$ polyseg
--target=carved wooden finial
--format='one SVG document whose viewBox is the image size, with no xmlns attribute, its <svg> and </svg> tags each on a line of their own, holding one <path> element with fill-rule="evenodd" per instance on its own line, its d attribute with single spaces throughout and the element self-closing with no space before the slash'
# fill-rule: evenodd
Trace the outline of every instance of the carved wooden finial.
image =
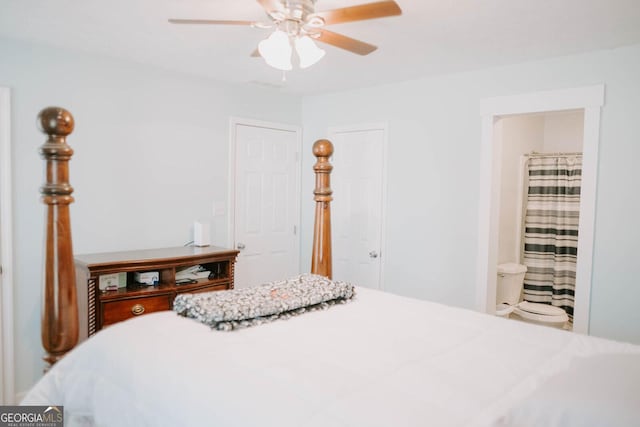
<svg viewBox="0 0 640 427">
<path fill-rule="evenodd" d="M 73 154 L 73 149 L 66 143 L 66 137 L 74 130 L 74 120 L 72 115 L 65 109 L 58 107 L 49 107 L 44 109 L 39 113 L 37 121 L 40 130 L 48 136 L 47 140 L 40 148 L 40 154 L 47 161 L 46 176 L 46 181 L 40 190 L 45 204 L 69 204 L 73 202 L 73 189 L 68 181 L 68 162 Z"/>
<path fill-rule="evenodd" d="M 45 182 L 41 188 L 42 200 L 47 207 L 45 251 L 44 284 L 42 307 L 42 343 L 47 353 L 44 359 L 50 366 L 76 345 L 78 338 L 78 313 L 69 209 L 69 204 L 73 202 L 73 189 L 68 181 L 68 162 L 74 151 L 66 144 L 66 137 L 73 131 L 74 123 L 72 115 L 64 109 L 57 107 L 50 107 L 41 111 L 38 117 L 39 128 L 48 136 L 47 140 L 40 148 L 40 153 L 46 162 Z"/>
<path fill-rule="evenodd" d="M 58 107 L 48 107 L 41 111 L 38 116 L 38 121 L 39 129 L 44 133 L 51 136 L 65 137 L 72 133 L 74 128 L 74 120 L 72 115 L 65 109 Z"/>
<path fill-rule="evenodd" d="M 328 158 L 333 155 L 334 149 L 333 145 L 330 141 L 325 139 L 322 139 L 315 142 L 312 149 L 314 154 L 318 159 L 323 158 L 323 160 L 328 162 Z"/>
<path fill-rule="evenodd" d="M 314 195 L 314 199 L 316 202 L 311 272 L 331 278 L 332 274 L 331 222 L 330 207 L 330 203 L 332 200 L 332 191 L 330 187 L 330 174 L 333 168 L 329 160 L 334 151 L 333 145 L 330 141 L 323 139 L 315 142 L 313 146 L 313 153 L 317 160 L 316 164 L 313 166 L 316 176 Z"/>
</svg>

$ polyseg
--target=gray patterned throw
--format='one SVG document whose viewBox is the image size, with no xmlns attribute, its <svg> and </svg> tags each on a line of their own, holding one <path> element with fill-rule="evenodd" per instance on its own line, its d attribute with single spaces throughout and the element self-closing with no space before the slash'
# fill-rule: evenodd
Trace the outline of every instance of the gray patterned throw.
<svg viewBox="0 0 640 427">
<path fill-rule="evenodd" d="M 200 321 L 214 329 L 226 331 L 253 326 L 279 319 L 284 319 L 310 311 L 325 309 L 334 304 L 348 302 L 355 294 L 353 285 L 345 282 L 331 280 L 320 275 L 304 274 L 287 280 L 271 282 L 251 288 L 193 294 L 179 294 L 174 301 L 173 310 L 180 315 Z"/>
</svg>

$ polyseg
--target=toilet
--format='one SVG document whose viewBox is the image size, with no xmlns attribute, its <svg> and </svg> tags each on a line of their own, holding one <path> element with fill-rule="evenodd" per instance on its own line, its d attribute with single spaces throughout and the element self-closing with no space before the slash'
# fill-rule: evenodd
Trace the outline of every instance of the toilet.
<svg viewBox="0 0 640 427">
<path fill-rule="evenodd" d="M 546 304 L 536 303 L 521 301 L 521 296 L 523 288 L 524 277 L 527 270 L 526 266 L 514 263 L 507 263 L 503 264 L 499 264 L 497 269 L 496 308 L 496 315 L 503 317 L 508 317 L 527 322 L 560 328 L 564 328 L 568 320 L 568 315 L 563 309 Z"/>
</svg>

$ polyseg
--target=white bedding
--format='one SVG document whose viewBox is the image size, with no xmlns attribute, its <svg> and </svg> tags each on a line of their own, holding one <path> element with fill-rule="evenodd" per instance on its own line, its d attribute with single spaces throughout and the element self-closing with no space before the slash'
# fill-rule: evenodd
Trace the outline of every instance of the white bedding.
<svg viewBox="0 0 640 427">
<path fill-rule="evenodd" d="M 359 288 L 354 302 L 255 327 L 229 332 L 212 331 L 205 325 L 169 312 L 150 314 L 111 326 L 83 343 L 56 365 L 28 394 L 22 404 L 64 404 L 67 425 L 132 426 L 397 426 L 476 426 L 503 425 L 508 410 L 580 357 L 621 353 L 640 355 L 640 347 L 590 337 Z"/>
</svg>

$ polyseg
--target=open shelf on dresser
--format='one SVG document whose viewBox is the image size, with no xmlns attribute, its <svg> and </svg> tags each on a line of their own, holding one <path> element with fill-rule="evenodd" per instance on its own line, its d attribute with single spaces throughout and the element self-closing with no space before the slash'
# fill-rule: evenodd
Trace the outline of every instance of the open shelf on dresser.
<svg viewBox="0 0 640 427">
<path fill-rule="evenodd" d="M 188 247 L 181 247 L 89 254 L 75 256 L 76 280 L 80 318 L 80 339 L 82 340 L 108 325 L 137 316 L 153 312 L 171 309 L 174 297 L 180 293 L 192 293 L 232 289 L 234 285 L 234 267 L 238 251 L 213 246 L 203 247 Z M 186 268 L 200 265 L 208 274 L 184 284 L 176 284 L 176 273 Z M 138 284 L 135 280 L 135 273 L 145 273 L 157 271 L 159 283 L 155 285 Z M 122 274 L 121 288 L 106 290 L 101 290 L 99 285 L 100 277 L 114 277 L 114 283 L 118 283 L 118 274 Z"/>
</svg>

